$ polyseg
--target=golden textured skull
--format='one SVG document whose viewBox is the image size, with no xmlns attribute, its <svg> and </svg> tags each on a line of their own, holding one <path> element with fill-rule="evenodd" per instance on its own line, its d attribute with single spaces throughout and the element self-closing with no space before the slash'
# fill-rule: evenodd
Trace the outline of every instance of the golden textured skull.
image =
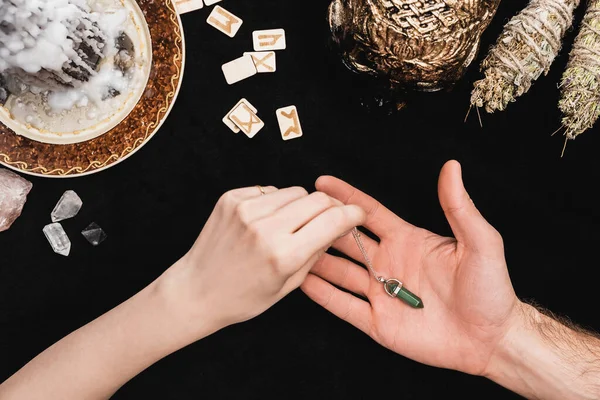
<svg viewBox="0 0 600 400">
<path fill-rule="evenodd" d="M 344 61 L 351 69 L 389 78 L 392 87 L 425 91 L 434 91 L 450 87 L 463 76 L 466 70 L 477 54 L 481 35 L 492 19 L 501 0 L 334 0 L 329 7 L 329 23 L 335 41 L 340 47 Z"/>
</svg>

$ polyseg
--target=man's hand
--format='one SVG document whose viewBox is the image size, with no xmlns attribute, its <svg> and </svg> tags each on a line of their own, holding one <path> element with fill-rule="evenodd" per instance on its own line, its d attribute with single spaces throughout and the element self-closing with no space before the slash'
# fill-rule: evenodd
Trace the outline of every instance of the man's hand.
<svg viewBox="0 0 600 400">
<path fill-rule="evenodd" d="M 370 197 L 340 180 L 330 177 L 322 177 L 317 182 L 317 189 L 345 203 L 361 206 L 368 213 L 365 227 L 379 237 L 379 243 L 363 235 L 363 242 L 376 271 L 385 277 L 398 279 L 423 300 L 424 309 L 413 309 L 397 299 L 391 298 L 367 270 L 341 258 L 327 255 L 316 265 L 302 287 L 308 296 L 335 314 L 351 323 L 391 350 L 425 364 L 454 369 L 473 374 L 483 374 L 495 347 L 507 331 L 519 302 L 513 290 L 508 274 L 500 235 L 480 214 L 463 187 L 459 163 L 449 162 L 442 170 L 439 183 L 439 199 L 456 238 L 442 237 L 407 223 Z M 334 247 L 357 261 L 364 262 L 352 235 L 347 235 L 335 243 Z M 369 303 L 337 289 L 331 283 L 367 298 Z"/>
<path fill-rule="evenodd" d="M 380 238 L 379 243 L 363 235 L 364 244 L 375 270 L 384 277 L 398 279 L 423 300 L 424 309 L 415 309 L 387 295 L 382 285 L 365 269 L 350 261 L 327 254 L 316 264 L 302 286 L 303 291 L 316 302 L 363 331 L 385 347 L 421 363 L 485 376 L 510 389 L 531 398 L 556 399 L 589 398 L 581 395 L 583 386 L 574 386 L 569 379 L 585 372 L 590 364 L 599 364 L 600 346 L 595 338 L 574 332 L 553 319 L 541 316 L 532 307 L 521 302 L 515 294 L 508 273 L 501 236 L 480 214 L 464 188 L 459 164 L 452 160 L 443 167 L 439 180 L 439 200 L 456 238 L 442 237 L 404 221 L 372 198 L 336 178 L 322 177 L 317 182 L 317 189 L 345 203 L 358 205 L 367 212 L 366 228 Z M 351 235 L 347 235 L 335 242 L 334 247 L 356 261 L 365 262 Z M 554 344 L 540 329 L 541 324 L 558 333 Z M 575 356 L 582 360 L 580 366 L 572 367 Z M 600 370 L 596 369 L 590 378 L 599 380 Z M 579 337 L 577 346 L 572 346 L 570 337 Z M 600 397 L 600 387 L 590 391 Z M 337 289 L 334 285 L 341 287 L 358 296 Z M 556 373 L 557 364 L 566 366 Z"/>
</svg>

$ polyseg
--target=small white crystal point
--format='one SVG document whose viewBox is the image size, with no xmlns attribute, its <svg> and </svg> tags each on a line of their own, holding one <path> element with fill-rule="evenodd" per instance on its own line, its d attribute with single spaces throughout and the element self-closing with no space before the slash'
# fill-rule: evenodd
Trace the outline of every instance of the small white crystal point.
<svg viewBox="0 0 600 400">
<path fill-rule="evenodd" d="M 43 229 L 43 233 L 44 233 L 54 252 L 61 255 L 66 256 L 70 255 L 71 246 L 71 242 L 63 228 L 60 223 L 51 223 L 53 224 L 46 225 Z"/>
<path fill-rule="evenodd" d="M 68 257 L 70 253 L 71 245 L 69 244 L 65 249 L 58 251 L 56 251 L 57 254 L 62 255 L 66 257 Z"/>
<path fill-rule="evenodd" d="M 57 222 L 71 218 L 77 215 L 83 204 L 82 200 L 79 197 L 75 192 L 71 190 L 66 190 L 58 202 L 51 214 L 51 218 L 52 222 Z"/>
</svg>

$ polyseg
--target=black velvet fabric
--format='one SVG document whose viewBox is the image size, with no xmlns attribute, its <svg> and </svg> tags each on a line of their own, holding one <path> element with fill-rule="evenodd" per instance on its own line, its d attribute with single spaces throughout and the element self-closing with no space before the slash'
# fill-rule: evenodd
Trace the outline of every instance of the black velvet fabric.
<svg viewBox="0 0 600 400">
<path fill-rule="evenodd" d="M 219 196 L 229 189 L 250 185 L 303 186 L 312 191 L 318 176 L 331 173 L 366 191 L 408 221 L 440 234 L 451 234 L 437 199 L 437 178 L 443 163 L 452 158 L 462 162 L 467 189 L 482 213 L 503 234 L 511 277 L 518 296 L 534 301 L 589 328 L 600 330 L 596 293 L 597 244 L 600 239 L 597 186 L 600 179 L 600 167 L 597 157 L 600 141 L 596 127 L 568 145 L 564 158 L 560 157 L 564 137 L 550 134 L 560 126 L 557 84 L 568 58 L 565 49 L 548 74 L 505 112 L 483 116 L 483 130 L 474 114 L 464 123 L 472 82 L 479 77 L 478 64 L 509 18 L 527 3 L 504 0 L 491 27 L 485 33 L 479 58 L 452 92 L 417 96 L 404 111 L 388 115 L 383 107 L 365 107 L 376 91 L 345 68 L 329 46 L 326 21 L 327 1 L 299 2 L 272 0 L 240 2 L 229 0 L 220 4 L 245 20 L 235 39 L 229 38 L 206 24 L 209 8 L 183 15 L 187 53 L 183 86 L 175 106 L 161 130 L 141 151 L 116 167 L 92 176 L 63 180 L 30 178 L 34 184 L 24 211 L 11 230 L 0 234 L 0 382 L 8 377 L 36 355 L 67 334 L 126 300 L 157 277 L 191 247 Z M 386 350 L 354 328 L 312 303 L 298 290 L 258 318 L 221 331 L 162 360 L 128 383 L 113 398 L 118 399 L 373 399 L 377 398 L 436 399 L 442 397 L 474 399 L 510 399 L 519 397 L 485 379 L 422 365 Z M 228 87 L 220 66 L 252 49 L 251 31 L 281 27 L 287 31 L 287 50 L 278 53 L 276 74 L 262 74 Z M 63 224 L 73 243 L 70 258 L 54 255 L 41 231 L 59 197 L 67 189 L 74 189 L 85 202 L 79 215 Z M 253 140 L 232 133 L 220 119 L 243 96 L 256 106 L 266 126 Z M 275 109 L 296 104 L 305 137 L 284 143 L 278 130 Z M 95 249 L 78 233 L 93 220 L 106 230 L 109 239 Z M 567 50 L 575 34 L 568 34 Z"/>
</svg>

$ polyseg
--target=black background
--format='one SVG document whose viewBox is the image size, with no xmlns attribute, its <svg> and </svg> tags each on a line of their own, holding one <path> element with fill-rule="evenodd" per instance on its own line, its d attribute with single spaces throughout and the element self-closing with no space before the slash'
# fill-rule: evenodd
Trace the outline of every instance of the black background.
<svg viewBox="0 0 600 400">
<path fill-rule="evenodd" d="M 314 180 L 322 174 L 335 174 L 369 193 L 410 222 L 442 234 L 451 234 L 437 200 L 436 186 L 439 171 L 445 160 L 456 159 L 462 163 L 466 185 L 479 209 L 504 236 L 509 270 L 518 296 L 533 300 L 591 329 L 600 329 L 600 316 L 595 310 L 597 284 L 591 277 L 598 266 L 596 256 L 600 237 L 597 188 L 600 172 L 597 157 L 600 145 L 597 127 L 568 144 L 564 158 L 560 157 L 564 137 L 550 135 L 560 124 L 557 87 L 573 37 L 572 31 L 549 75 L 540 79 L 530 92 L 501 113 L 483 116 L 483 130 L 474 115 L 464 124 L 472 82 L 480 77 L 477 61 L 452 93 L 420 95 L 404 111 L 392 115 L 360 104 L 373 95 L 360 78 L 346 70 L 329 46 L 326 21 L 327 1 L 225 1 L 220 4 L 243 19 L 244 25 L 233 40 L 206 24 L 207 8 L 182 16 L 188 50 L 184 81 L 177 103 L 162 129 L 141 151 L 116 167 L 88 177 L 60 180 L 29 178 L 35 183 L 23 214 L 10 231 L 0 234 L 0 382 L 48 346 L 123 301 L 148 284 L 189 249 L 219 196 L 229 189 L 256 184 L 284 186 L 301 185 L 312 191 Z M 317 307 L 298 290 L 256 320 L 227 328 L 164 359 L 128 383 L 115 395 L 115 399 L 292 398 L 300 399 L 402 397 L 406 399 L 430 399 L 446 397 L 516 399 L 515 395 L 484 379 L 421 365 L 384 349 L 362 333 Z M 252 48 L 251 31 L 281 27 L 287 31 L 287 50 L 278 53 L 278 71 L 274 74 L 261 74 L 229 87 L 224 81 L 220 66 Z M 55 256 L 41 232 L 58 198 L 66 189 L 74 189 L 85 202 L 79 215 L 63 224 L 73 243 L 71 257 Z M 256 107 L 267 126 L 252 140 L 232 133 L 220 119 L 243 96 Z M 292 104 L 297 105 L 305 135 L 300 140 L 281 141 L 274 110 Z M 485 32 L 479 62 L 509 17 L 525 6 L 525 2 L 504 0 L 491 27 Z M 95 249 L 78 233 L 94 220 L 110 235 L 102 245 Z"/>
</svg>

